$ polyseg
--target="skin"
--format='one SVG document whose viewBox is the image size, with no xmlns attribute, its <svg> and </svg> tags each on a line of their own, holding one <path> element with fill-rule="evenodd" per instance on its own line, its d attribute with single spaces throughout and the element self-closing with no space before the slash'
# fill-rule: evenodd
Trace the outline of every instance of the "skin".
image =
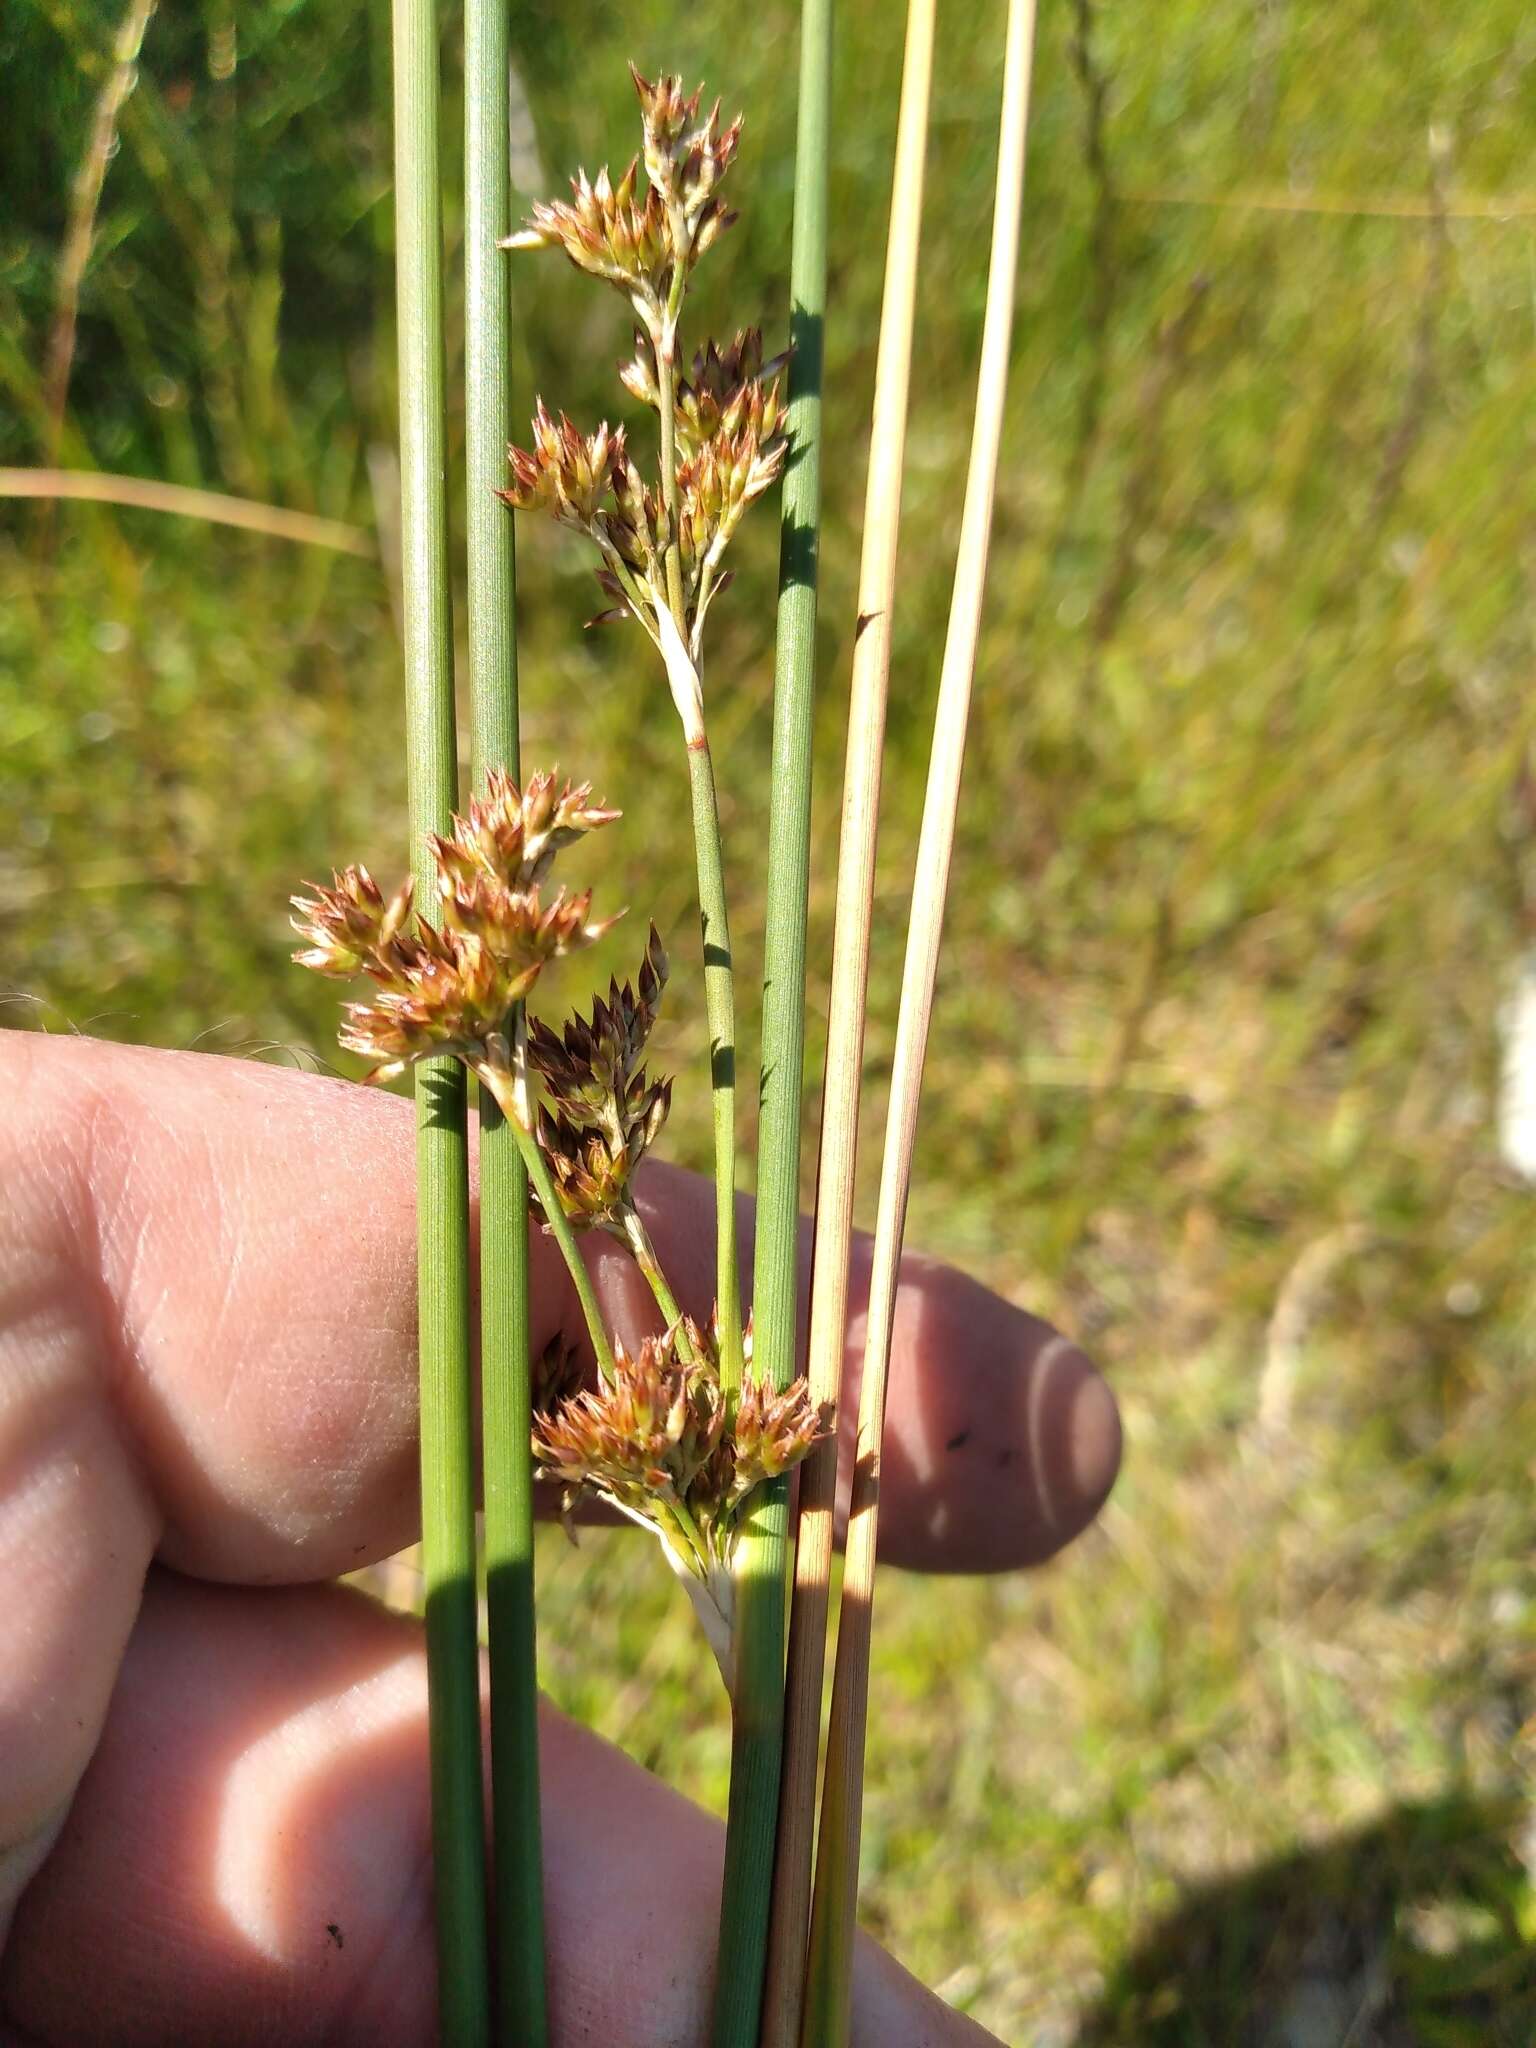
<svg viewBox="0 0 1536 2048">
<path fill-rule="evenodd" d="M 409 1104 L 343 1084 L 220 1059 L 0 1033 L 0 1755 L 0 2042 L 429 2043 L 435 2036 L 423 1663 L 419 1628 L 327 1580 L 398 1549 L 416 1535 L 413 1129 Z M 1120 1450 L 1114 1401 L 1084 1357 L 1044 1325 L 955 1273 L 914 1258 L 906 1263 L 893 1360 L 882 1545 L 887 1560 L 920 1570 L 1007 1570 L 1044 1559 L 1089 1523 L 1112 1484 Z M 721 1851 L 720 1828 L 607 1745 L 546 1708 L 542 1760 L 554 2034 L 560 2048 L 689 2048 L 705 2039 Z M 857 1964 L 855 2041 L 868 2048 L 950 2048 L 987 2039 L 866 1942 Z M 706 1313 L 713 1266 L 708 1185 L 657 1165 L 641 1187 L 642 1209 L 685 1307 Z M 611 1319 L 632 1338 L 655 1314 L 619 1248 L 592 1244 L 593 1269 Z M 553 1246 L 534 1243 L 535 1345 L 580 1319 Z M 856 1308 L 868 1279 L 865 1247 L 853 1281 Z"/>
</svg>

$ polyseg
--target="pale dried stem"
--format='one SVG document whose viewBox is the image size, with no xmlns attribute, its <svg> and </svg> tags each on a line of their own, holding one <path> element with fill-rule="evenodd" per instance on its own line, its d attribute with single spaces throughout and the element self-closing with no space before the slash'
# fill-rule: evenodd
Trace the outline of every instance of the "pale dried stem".
<svg viewBox="0 0 1536 2048">
<path fill-rule="evenodd" d="M 1036 0 L 1010 0 L 994 220 L 976 409 L 958 556 L 917 857 L 881 1178 L 855 1467 L 817 1867 L 805 2029 L 805 2048 L 835 2048 L 848 2040 L 880 1468 L 888 1363 L 920 1090 L 952 852 L 983 595 L 1005 402 L 1023 189 Z"/>
<path fill-rule="evenodd" d="M 680 258 L 672 294 L 654 334 L 658 378 L 662 487 L 669 528 L 665 557 L 666 603 L 657 605 L 657 635 L 688 751 L 710 1041 L 716 1189 L 716 1292 L 722 1384 L 732 1391 L 741 1385 L 743 1364 L 735 1207 L 735 1027 L 733 967 L 723 874 L 723 856 L 717 798 L 696 655 L 689 645 L 681 576 L 680 498 L 676 446 L 676 322 L 683 295 L 683 272 Z"/>
<path fill-rule="evenodd" d="M 50 336 L 44 386 L 44 405 L 47 422 L 45 452 L 48 463 L 56 462 L 61 443 L 75 348 L 80 292 L 94 241 L 97 215 L 107 168 L 115 149 L 120 112 L 134 87 L 142 42 L 158 0 L 129 0 L 114 39 L 110 68 L 96 101 L 90 132 L 72 186 L 69 218 L 57 265 L 54 320 Z"/>
<path fill-rule="evenodd" d="M 935 0 L 912 0 L 909 6 L 873 408 L 847 742 L 812 1268 L 808 1371 L 813 1405 L 837 1404 L 842 1377 L 879 798 L 885 727 L 934 34 Z M 794 2048 L 800 2032 L 837 1467 L 836 1432 L 811 1453 L 801 1472 L 787 1679 L 785 1745 L 762 2048 Z"/>
<path fill-rule="evenodd" d="M 231 495 L 168 483 L 161 480 L 67 468 L 6 468 L 0 468 L 0 499 L 41 499 L 114 504 L 229 526 L 283 540 L 369 557 L 378 552 L 367 531 L 355 525 Z"/>
<path fill-rule="evenodd" d="M 676 453 L 676 324 L 667 321 L 656 344 L 659 407 L 661 480 L 669 531 L 664 557 L 668 605 L 680 635 L 687 633 L 681 576 L 680 513 Z"/>
</svg>

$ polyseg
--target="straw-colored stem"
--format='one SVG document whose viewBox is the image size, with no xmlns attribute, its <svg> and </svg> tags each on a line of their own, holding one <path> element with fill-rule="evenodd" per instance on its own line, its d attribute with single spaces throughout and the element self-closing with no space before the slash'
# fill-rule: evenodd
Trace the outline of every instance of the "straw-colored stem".
<svg viewBox="0 0 1536 2048">
<path fill-rule="evenodd" d="M 687 635 L 682 584 L 676 446 L 676 323 L 668 319 L 655 346 L 658 384 L 661 475 L 665 508 L 668 516 L 668 538 L 665 554 L 665 571 L 668 603 L 680 634 Z"/>
<path fill-rule="evenodd" d="M 490 2041 L 474 1512 L 466 1079 L 457 1061 L 436 1059 L 417 1068 L 419 1339 L 421 1394 L 422 1549 L 427 1650 L 439 2019 L 443 2039 L 476 2047 Z M 431 0 L 394 0 L 393 28 L 404 637 L 409 799 L 418 901 L 430 901 L 436 876 L 428 835 L 448 832 L 457 797 L 446 489 L 446 438 L 438 115 L 440 99 L 437 18 Z"/>
<path fill-rule="evenodd" d="M 849 2039 L 869 1656 L 887 1371 L 919 1098 L 955 828 L 1004 412 L 1022 200 L 1036 0 L 1010 0 L 994 220 L 976 409 L 958 556 L 917 857 L 880 1187 L 854 1478 L 821 1820 L 802 2044 L 807 2048 L 840 2048 Z"/>
<path fill-rule="evenodd" d="M 812 1269 L 808 1373 L 813 1404 L 837 1403 L 842 1379 L 877 826 L 886 712 L 934 33 L 935 0 L 912 0 L 909 5 L 868 465 L 845 771 Z M 785 1745 L 762 2048 L 797 2048 L 803 1998 L 837 1463 L 835 1434 L 815 1450 L 801 1470 L 786 1691 Z"/>
<path fill-rule="evenodd" d="M 496 2025 L 502 2048 L 545 2048 L 549 2030 L 545 1963 L 536 1649 L 527 1173 L 516 1134 L 487 1090 L 480 1091 L 480 1261 L 483 1500 L 490 1699 L 493 1900 L 496 1960 Z M 519 714 L 515 635 L 514 521 L 494 494 L 502 481 L 509 430 L 510 280 L 507 260 L 497 245 L 510 228 L 508 111 L 509 19 L 503 0 L 465 0 L 465 384 L 467 633 L 476 786 L 482 790 L 493 768 L 519 773 Z M 526 1024 L 520 1004 L 510 1021 L 513 1070 L 526 1081 Z M 524 1124 L 532 1117 L 526 1098 L 518 1106 Z"/>
<path fill-rule="evenodd" d="M 94 242 L 98 209 L 107 170 L 117 147 L 119 115 L 135 84 L 140 47 L 159 0 L 129 0 L 114 38 L 110 65 L 94 108 L 89 135 L 72 183 L 68 220 L 56 270 L 55 305 L 44 376 L 44 461 L 55 465 L 62 441 L 75 349 L 80 293 Z"/>
<path fill-rule="evenodd" d="M 80 469 L 0 467 L 0 499 L 34 499 L 113 504 L 228 526 L 296 543 L 341 551 L 367 558 L 377 555 L 375 543 L 366 530 L 348 523 L 226 494 L 144 478 Z"/>
<path fill-rule="evenodd" d="M 783 490 L 771 781 L 769 798 L 757 1223 L 754 1270 L 754 1373 L 779 1390 L 794 1378 L 796 1353 L 798 1217 L 818 554 L 821 509 L 822 375 L 827 273 L 827 211 L 832 41 L 832 0 L 806 0 L 802 10 L 786 422 L 790 452 Z M 732 1762 L 713 2029 L 714 2048 L 758 2048 L 773 1881 L 783 1728 L 788 1530 L 788 1486 L 782 1478 L 762 1486 L 737 1540 L 735 1571 L 736 1621 Z"/>
</svg>

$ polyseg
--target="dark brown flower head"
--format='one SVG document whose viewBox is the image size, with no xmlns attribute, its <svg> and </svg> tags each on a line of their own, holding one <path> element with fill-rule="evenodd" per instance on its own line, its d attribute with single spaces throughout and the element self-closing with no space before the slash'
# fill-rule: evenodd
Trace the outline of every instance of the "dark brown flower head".
<svg viewBox="0 0 1536 2048">
<path fill-rule="evenodd" d="M 571 181 L 572 200 L 536 203 L 525 226 L 500 245 L 515 250 L 560 247 L 576 267 L 621 289 L 644 317 L 665 301 L 674 262 L 671 235 L 661 196 L 653 186 L 640 201 L 636 197 L 638 163 L 635 159 L 614 187 L 606 167 L 590 182 L 583 170 Z"/>
<path fill-rule="evenodd" d="M 538 1112 L 537 1139 L 549 1167 L 563 1214 L 575 1229 L 614 1225 L 626 1199 L 632 1162 L 624 1149 L 612 1147 L 605 1132 L 595 1127 L 577 1124 L 543 1106 Z M 535 1191 L 530 1197 L 536 1213 L 543 1214 L 543 1204 Z"/>
<path fill-rule="evenodd" d="M 579 1393 L 583 1381 L 578 1349 L 558 1332 L 532 1364 L 532 1405 L 535 1416 L 551 1413 Z"/>
<path fill-rule="evenodd" d="M 653 1027 L 668 974 L 668 961 L 655 925 L 651 925 L 636 987 L 611 980 L 608 1000 L 596 1000 L 590 1019 L 572 1016 L 559 1035 L 540 1019 L 530 1024 L 530 1057 L 558 1110 L 575 1121 L 590 1122 L 606 1116 L 615 1100 L 624 1108 L 637 1099 L 637 1085 L 643 1078 L 640 1064 Z"/>
<path fill-rule="evenodd" d="M 540 1019 L 529 1028 L 529 1058 L 552 1104 L 541 1117 L 539 1133 L 567 1214 L 577 1224 L 619 1224 L 634 1171 L 659 1134 L 671 1104 L 670 1080 L 651 1081 L 642 1064 L 666 979 L 668 963 L 657 930 L 652 926 L 635 988 L 611 979 L 608 1000 L 596 1000 L 590 1018 L 572 1016 L 559 1035 Z"/>
<path fill-rule="evenodd" d="M 408 877 L 387 904 L 366 866 L 353 865 L 334 875 L 331 889 L 309 883 L 313 897 L 295 896 L 289 899 L 296 914 L 290 921 L 293 930 L 309 944 L 293 956 L 296 963 L 330 976 L 347 979 L 367 969 L 381 947 L 388 945 L 404 926 L 410 910 L 413 885 Z"/>
</svg>

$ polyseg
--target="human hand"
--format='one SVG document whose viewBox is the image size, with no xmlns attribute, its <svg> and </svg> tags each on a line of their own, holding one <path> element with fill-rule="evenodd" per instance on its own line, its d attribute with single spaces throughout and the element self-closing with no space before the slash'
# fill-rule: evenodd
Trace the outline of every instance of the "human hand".
<svg viewBox="0 0 1536 2048">
<path fill-rule="evenodd" d="M 417 1533 L 413 1116 L 397 1099 L 260 1065 L 0 1032 L 0 1188 L 0 1614 L 0 2039 L 38 2043 L 428 2043 L 436 2034 L 424 1681 L 420 1627 L 327 1580 L 400 1548 Z M 1090 1521 L 1112 1482 L 1120 1443 L 1113 1401 L 1080 1352 L 958 1274 L 913 1258 L 906 1263 L 893 1355 L 881 1543 L 888 1562 L 951 1571 L 1007 1569 L 1046 1557 Z M 557 2043 L 671 2048 L 704 2040 L 720 1878 L 721 1830 L 617 1752 L 546 1706 L 541 1731 L 551 1996 Z M 868 2048 L 953 2048 L 985 2038 L 865 1941 L 857 1967 L 854 2039 Z M 640 1200 L 687 1307 L 703 1312 L 713 1277 L 709 1189 L 659 1165 L 643 1178 Z M 543 1238 L 534 1244 L 534 1345 L 581 1325 L 567 1275 Z M 600 1292 L 616 1326 L 630 1334 L 654 1314 L 620 1251 L 591 1247 Z"/>
</svg>

